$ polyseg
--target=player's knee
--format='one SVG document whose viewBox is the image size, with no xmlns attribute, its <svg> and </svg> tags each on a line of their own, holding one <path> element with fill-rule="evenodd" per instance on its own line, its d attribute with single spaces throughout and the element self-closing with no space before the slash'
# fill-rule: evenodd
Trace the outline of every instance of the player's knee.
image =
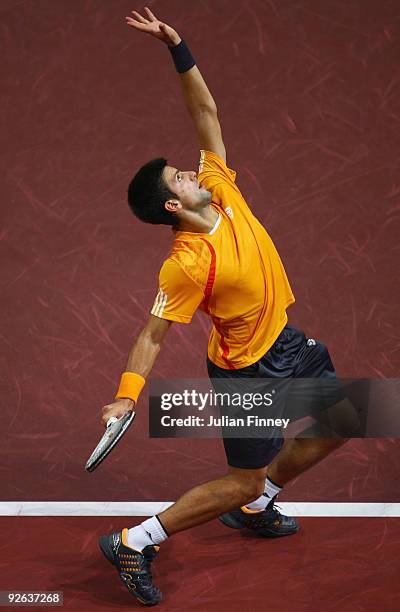
<svg viewBox="0 0 400 612">
<path fill-rule="evenodd" d="M 251 480 L 248 486 L 247 493 L 247 498 L 246 503 L 253 501 L 262 495 L 263 495 L 265 486 L 265 479 L 261 480 L 257 478 L 258 479 Z"/>
<path fill-rule="evenodd" d="M 240 497 L 241 505 L 244 505 L 253 501 L 264 494 L 265 476 L 264 472 L 258 474 L 258 469 L 255 474 L 249 469 L 244 477 L 242 474 L 236 474 L 236 476 L 238 495 Z"/>
</svg>

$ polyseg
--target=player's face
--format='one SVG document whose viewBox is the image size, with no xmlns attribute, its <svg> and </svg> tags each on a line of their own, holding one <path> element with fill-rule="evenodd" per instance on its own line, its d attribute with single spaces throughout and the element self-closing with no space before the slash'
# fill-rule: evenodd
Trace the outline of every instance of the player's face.
<svg viewBox="0 0 400 612">
<path fill-rule="evenodd" d="M 182 171 L 174 167 L 166 166 L 164 169 L 163 177 L 169 189 L 177 195 L 182 206 L 182 208 L 190 210 L 195 210 L 211 203 L 211 193 L 204 188 L 199 182 L 195 171 Z"/>
</svg>

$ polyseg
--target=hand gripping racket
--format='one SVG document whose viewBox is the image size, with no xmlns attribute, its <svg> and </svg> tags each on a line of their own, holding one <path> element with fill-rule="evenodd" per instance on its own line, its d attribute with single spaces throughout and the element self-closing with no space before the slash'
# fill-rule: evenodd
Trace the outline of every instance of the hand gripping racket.
<svg viewBox="0 0 400 612">
<path fill-rule="evenodd" d="M 135 416 L 135 411 L 130 411 L 118 419 L 112 416 L 107 422 L 107 429 L 89 458 L 86 464 L 85 469 L 89 472 L 91 472 L 102 462 L 115 446 L 127 430 Z"/>
</svg>

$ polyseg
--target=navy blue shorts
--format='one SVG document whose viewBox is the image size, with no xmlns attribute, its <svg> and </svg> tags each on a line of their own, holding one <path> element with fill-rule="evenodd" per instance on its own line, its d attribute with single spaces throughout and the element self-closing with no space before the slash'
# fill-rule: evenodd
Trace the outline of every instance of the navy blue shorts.
<svg viewBox="0 0 400 612">
<path fill-rule="evenodd" d="M 255 378 L 327 378 L 336 379 L 335 371 L 327 347 L 319 341 L 311 338 L 306 338 L 304 333 L 290 325 L 286 325 L 271 348 L 260 360 L 249 366 L 235 370 L 224 369 L 217 366 L 207 358 L 207 366 L 210 379 Z M 284 440 L 280 438 L 265 439 L 261 438 L 232 438 L 224 437 L 224 445 L 228 463 L 232 467 L 255 469 L 263 467 L 269 464 L 282 447 Z"/>
</svg>

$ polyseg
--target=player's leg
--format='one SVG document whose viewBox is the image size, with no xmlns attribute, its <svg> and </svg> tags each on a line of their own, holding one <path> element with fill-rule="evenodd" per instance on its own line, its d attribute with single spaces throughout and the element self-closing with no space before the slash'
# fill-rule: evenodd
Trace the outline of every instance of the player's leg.
<svg viewBox="0 0 400 612">
<path fill-rule="evenodd" d="M 343 445 L 347 441 L 341 438 L 301 438 L 297 439 L 286 440 L 281 451 L 277 454 L 268 467 L 263 494 L 240 510 L 258 512 L 268 509 L 273 510 L 273 502 L 284 486 L 294 478 L 322 460 L 332 452 Z M 280 535 L 288 535 L 297 532 L 294 520 L 279 514 L 278 519 L 278 526 L 273 525 L 272 532 L 268 528 L 263 530 L 266 537 L 272 537 Z M 239 513 L 235 511 L 219 518 L 229 527 L 238 527 L 236 519 L 232 520 L 232 517 L 240 518 Z"/>
<path fill-rule="evenodd" d="M 152 606 L 161 600 L 161 591 L 152 583 L 151 563 L 158 552 L 158 545 L 166 540 L 168 536 L 215 518 L 220 514 L 251 501 L 262 493 L 266 476 L 266 466 L 253 470 L 230 468 L 226 476 L 200 485 L 185 493 L 177 502 L 157 516 L 153 516 L 134 528 L 100 537 L 100 547 L 105 556 L 117 569 L 121 579 L 131 593 L 143 603 Z"/>
<path fill-rule="evenodd" d="M 322 390 L 320 398 L 320 405 L 316 408 L 323 414 L 334 417 L 337 412 L 336 407 L 340 408 L 340 418 L 334 428 L 327 429 L 331 437 L 299 437 L 294 439 L 286 440 L 284 446 L 271 463 L 268 469 L 268 477 L 282 487 L 291 480 L 326 458 L 329 454 L 342 446 L 348 439 L 339 436 L 340 429 L 339 424 L 344 424 L 342 435 L 349 437 L 348 431 L 356 431 L 357 425 L 357 418 L 352 405 L 344 396 L 340 383 L 337 378 L 327 347 L 318 340 L 307 339 L 302 331 L 291 328 L 291 335 L 289 339 L 296 348 L 296 355 L 293 361 L 295 365 L 293 373 L 295 380 L 292 387 L 294 399 L 296 403 L 296 385 L 307 379 L 309 399 L 311 405 L 317 401 Z M 315 388 L 312 384 L 315 379 Z M 318 423 L 316 430 L 318 432 Z"/>
<path fill-rule="evenodd" d="M 298 531 L 298 525 L 294 518 L 282 515 L 274 505 L 275 498 L 281 489 L 271 478 L 266 478 L 260 495 L 244 505 L 236 507 L 233 511 L 225 513 L 218 518 L 226 525 L 237 529 L 247 527 L 263 537 L 277 537 L 294 534 Z M 288 376 L 292 372 L 280 364 L 280 344 L 285 338 L 288 333 L 284 330 L 279 337 L 270 352 L 274 352 L 276 348 L 278 366 L 274 369 L 273 364 L 268 372 L 260 361 L 239 370 L 228 370 L 220 368 L 207 359 L 207 365 L 208 373 L 215 391 L 222 397 L 236 393 L 255 392 L 255 378 L 276 378 Z M 256 437 L 248 438 L 224 437 L 224 446 L 228 465 L 248 471 L 268 465 L 282 448 L 283 444 L 283 438 L 260 438 Z M 286 387 L 285 380 L 279 387 Z M 278 384 L 273 383 L 276 390 Z"/>
<path fill-rule="evenodd" d="M 335 384 L 335 373 L 328 351 L 323 344 L 312 339 L 307 339 L 304 333 L 288 325 L 284 329 L 273 346 L 255 366 L 255 376 L 268 379 L 275 378 L 328 378 Z M 337 436 L 326 438 L 302 438 L 286 441 L 282 450 L 271 455 L 271 440 L 267 441 L 261 452 L 262 459 L 270 464 L 267 471 L 268 476 L 265 485 L 264 494 L 247 505 L 247 509 L 262 512 L 269 509 L 271 513 L 275 510 L 273 504 L 276 496 L 286 483 L 323 459 L 329 454 L 344 444 L 346 440 Z M 297 532 L 298 527 L 295 520 L 288 517 L 282 517 L 278 512 L 276 533 L 270 534 L 267 529 L 264 535 L 270 536 L 284 535 Z M 228 526 L 235 527 L 236 519 L 241 517 L 237 510 L 219 518 Z M 247 450 L 241 441 L 231 441 L 241 455 L 236 460 L 242 462 L 247 454 Z M 229 376 L 229 373 L 220 372 L 211 366 L 213 376 Z M 256 448 L 252 449 L 253 458 L 259 452 Z M 333 383 L 333 395 L 336 396 L 336 389 Z M 229 453 L 235 452 L 233 447 Z"/>
<path fill-rule="evenodd" d="M 294 478 L 298 476 L 322 460 L 335 450 L 343 445 L 347 440 L 340 438 L 297 438 L 286 441 L 282 449 L 269 466 L 268 469 L 268 477 L 273 481 L 282 487 Z"/>
<path fill-rule="evenodd" d="M 217 517 L 221 513 L 246 504 L 258 497 L 263 493 L 267 467 L 255 469 L 243 469 L 230 466 L 226 476 L 195 487 L 187 492 L 172 506 L 160 514 L 158 516 L 165 529 L 169 535 L 203 523 Z"/>
<path fill-rule="evenodd" d="M 281 514 L 274 504 L 276 496 L 281 489 L 269 478 L 265 478 L 258 496 L 243 504 L 238 504 L 236 508 L 219 516 L 220 520 L 227 526 L 237 529 L 247 528 L 253 531 L 258 535 L 263 537 L 274 538 L 293 534 L 297 532 L 299 527 L 295 519 Z M 283 444 L 283 439 L 270 439 L 250 438 L 244 439 L 224 438 L 224 446 L 227 459 L 229 464 L 246 473 L 263 466 L 267 466 L 279 452 Z M 263 473 L 267 473 L 267 467 Z"/>
</svg>

